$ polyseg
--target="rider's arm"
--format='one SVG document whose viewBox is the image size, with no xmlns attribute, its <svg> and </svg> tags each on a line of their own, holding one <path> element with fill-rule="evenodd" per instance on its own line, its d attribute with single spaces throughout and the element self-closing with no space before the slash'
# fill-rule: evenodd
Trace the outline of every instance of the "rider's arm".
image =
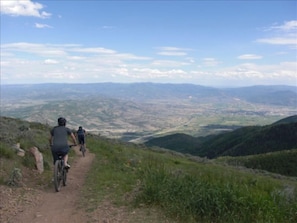
<svg viewBox="0 0 297 223">
<path fill-rule="evenodd" d="M 76 139 L 73 133 L 70 134 L 70 135 L 74 144 L 77 145 Z"/>
</svg>

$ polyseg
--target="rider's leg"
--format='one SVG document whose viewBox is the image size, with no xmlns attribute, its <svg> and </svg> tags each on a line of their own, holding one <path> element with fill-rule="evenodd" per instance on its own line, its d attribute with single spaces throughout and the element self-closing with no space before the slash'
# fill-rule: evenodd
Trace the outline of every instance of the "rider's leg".
<svg viewBox="0 0 297 223">
<path fill-rule="evenodd" d="M 82 143 L 84 147 L 85 148 L 86 148 L 85 145 L 85 138 L 83 136 L 82 141 Z"/>
<path fill-rule="evenodd" d="M 64 157 L 64 162 L 66 166 L 68 163 L 68 155 L 67 153 Z"/>
<path fill-rule="evenodd" d="M 65 166 L 69 168 L 70 168 L 70 165 L 68 163 L 68 153 L 66 153 L 63 158 Z"/>
</svg>

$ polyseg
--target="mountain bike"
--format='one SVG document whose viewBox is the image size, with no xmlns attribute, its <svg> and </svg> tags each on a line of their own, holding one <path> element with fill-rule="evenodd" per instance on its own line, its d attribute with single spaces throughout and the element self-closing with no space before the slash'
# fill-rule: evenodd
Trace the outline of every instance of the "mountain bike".
<svg viewBox="0 0 297 223">
<path fill-rule="evenodd" d="M 63 157 L 65 156 L 63 154 L 58 153 L 58 160 L 56 160 L 54 167 L 54 185 L 56 192 L 59 192 L 61 189 L 62 183 L 64 187 L 65 186 L 66 186 L 67 177 L 68 169 L 65 165 Z M 76 145 L 69 145 L 70 148 Z"/>
<path fill-rule="evenodd" d="M 85 144 L 81 144 L 80 146 L 80 150 L 82 153 L 83 157 L 85 157 L 86 149 L 84 145 Z"/>
</svg>

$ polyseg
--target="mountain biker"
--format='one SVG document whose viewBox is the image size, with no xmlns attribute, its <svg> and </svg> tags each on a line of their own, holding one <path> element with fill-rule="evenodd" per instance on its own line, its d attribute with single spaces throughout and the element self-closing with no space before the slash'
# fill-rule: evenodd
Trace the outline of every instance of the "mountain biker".
<svg viewBox="0 0 297 223">
<path fill-rule="evenodd" d="M 85 146 L 85 139 L 86 131 L 81 127 L 83 126 L 79 126 L 78 130 L 77 131 L 77 135 L 79 144 Z"/>
<path fill-rule="evenodd" d="M 50 132 L 50 137 L 49 141 L 50 141 L 51 148 L 53 159 L 54 165 L 57 159 L 58 161 L 58 153 L 63 154 L 64 163 L 67 168 L 70 168 L 70 165 L 68 163 L 68 154 L 70 147 L 69 149 L 68 140 L 68 136 L 71 136 L 72 140 L 75 145 L 77 145 L 76 139 L 74 135 L 70 129 L 66 127 L 66 119 L 62 117 L 58 118 L 58 126 L 55 126 Z"/>
</svg>

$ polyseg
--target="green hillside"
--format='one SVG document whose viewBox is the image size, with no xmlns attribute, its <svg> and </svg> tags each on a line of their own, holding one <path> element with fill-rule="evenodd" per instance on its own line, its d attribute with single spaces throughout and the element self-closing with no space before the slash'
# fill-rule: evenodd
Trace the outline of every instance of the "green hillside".
<svg viewBox="0 0 297 223">
<path fill-rule="evenodd" d="M 247 127 L 242 128 L 229 133 L 219 135 L 214 137 L 210 140 L 204 142 L 202 146 L 198 150 L 198 155 L 202 156 L 206 156 L 210 158 L 215 158 L 221 156 L 240 156 L 257 154 L 261 154 L 270 152 L 286 150 L 293 149 L 297 148 L 297 123 L 290 123 L 286 124 L 271 125 L 260 127 L 259 126 Z"/>
<path fill-rule="evenodd" d="M 243 127 L 227 133 L 205 137 L 192 137 L 187 135 L 181 134 L 170 135 L 149 140 L 146 144 L 148 146 L 156 146 L 203 157 L 214 158 L 222 156 L 242 156 L 258 154 L 263 154 L 271 152 L 295 149 L 297 148 L 297 116 L 291 116 L 276 122 L 270 125 L 262 126 L 253 126 Z"/>
<path fill-rule="evenodd" d="M 220 161 L 203 159 L 166 150 L 151 149 L 130 143 L 125 143 L 101 137 L 97 135 L 88 135 L 87 144 L 90 151 L 95 154 L 95 159 L 87 176 L 87 181 L 82 190 L 81 205 L 90 216 L 103 200 L 107 199 L 115 205 L 128 207 L 129 210 L 142 209 L 147 213 L 142 216 L 142 222 L 153 222 L 146 220 L 154 209 L 163 214 L 154 222 L 187 222 L 191 223 L 198 222 L 206 223 L 215 222 L 219 223 L 232 222 L 244 223 L 249 222 L 284 222 L 289 223 L 297 222 L 297 183 L 296 178 L 283 176 L 277 177 L 272 174 L 263 174 L 227 165 Z M 1 140 L 0 159 L 1 163 L 0 170 L 0 183 L 6 185 L 10 178 L 11 171 L 16 167 L 24 171 L 35 168 L 32 156 L 17 157 L 11 145 L 19 141 L 21 146 L 26 152 L 32 146 L 37 146 L 44 155 L 44 160 L 46 164 L 45 172 L 40 175 L 23 175 L 29 179 L 31 187 L 45 188 L 52 187 L 50 182 L 52 171 L 50 152 L 47 148 L 48 132 L 51 127 L 15 119 L 0 117 L 1 125 L 0 130 Z M 71 154 L 71 160 L 75 159 L 75 155 Z"/>
<path fill-rule="evenodd" d="M 287 150 L 269 153 L 263 154 L 246 156 L 234 157 L 220 157 L 216 160 L 225 162 L 230 165 L 241 166 L 245 166 L 245 167 L 259 170 L 263 170 L 288 176 L 297 176 L 296 159 L 297 161 L 297 149 L 293 149 L 291 150 Z"/>
</svg>

